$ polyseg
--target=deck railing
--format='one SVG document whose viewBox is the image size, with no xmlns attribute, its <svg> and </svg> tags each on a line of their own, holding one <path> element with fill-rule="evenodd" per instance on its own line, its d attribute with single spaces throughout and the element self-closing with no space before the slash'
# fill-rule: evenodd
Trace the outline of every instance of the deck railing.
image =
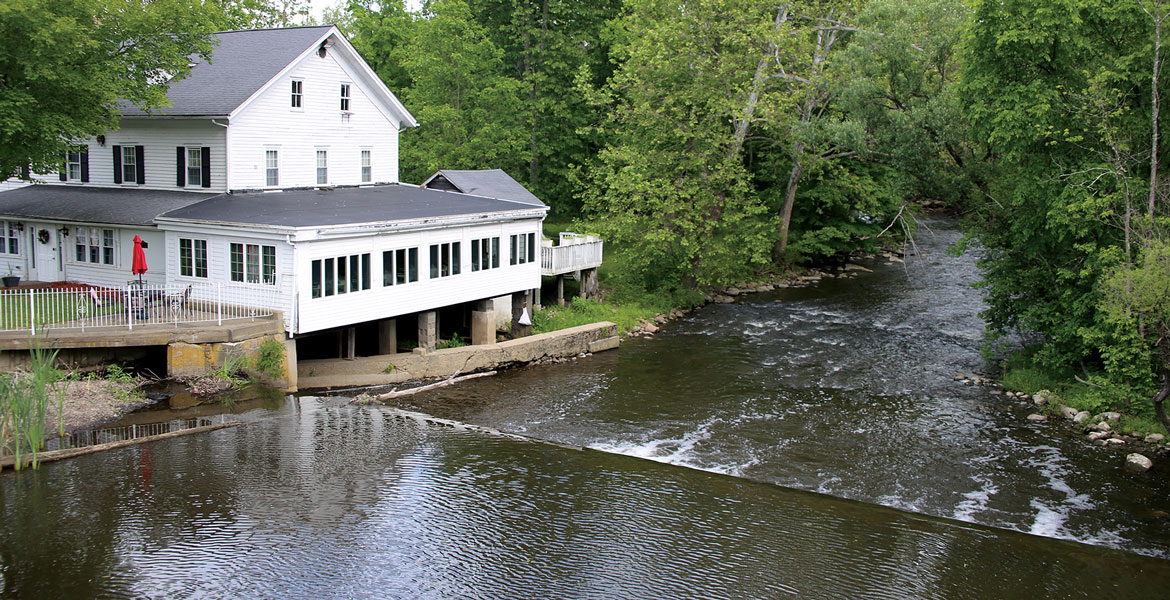
<svg viewBox="0 0 1170 600">
<path fill-rule="evenodd" d="M 542 246 L 541 251 L 541 267 L 543 275 L 557 275 L 600 266 L 603 258 L 603 242 L 598 236 L 584 236 L 571 234 L 561 234 L 560 245 L 554 246 Z"/>
<path fill-rule="evenodd" d="M 170 284 L 139 284 L 135 282 L 121 287 L 78 286 L 46 288 L 24 288 L 0 290 L 0 331 L 29 331 L 33 336 L 39 331 L 54 329 L 123 328 L 130 330 L 145 325 L 193 323 L 215 323 L 221 325 L 226 321 L 270 316 L 277 310 L 279 297 L 274 286 L 214 283 Z"/>
</svg>

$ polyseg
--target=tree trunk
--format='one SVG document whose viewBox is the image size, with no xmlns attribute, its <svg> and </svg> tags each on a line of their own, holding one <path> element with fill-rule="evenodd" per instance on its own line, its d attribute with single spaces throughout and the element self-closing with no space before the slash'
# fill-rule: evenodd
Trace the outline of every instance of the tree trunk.
<svg viewBox="0 0 1170 600">
<path fill-rule="evenodd" d="M 770 76 L 769 64 L 773 61 L 779 46 L 774 39 L 768 43 L 766 51 L 759 61 L 751 85 L 750 91 L 746 99 L 742 116 L 735 121 L 734 131 L 732 144 L 729 148 L 727 154 L 728 158 L 738 158 L 741 151 L 753 118 L 763 86 Z M 788 7 L 784 6 L 779 8 L 774 21 L 774 31 L 778 34 L 780 27 L 788 20 Z"/>
<path fill-rule="evenodd" d="M 1152 111 L 1151 120 L 1152 126 L 1151 143 L 1150 173 L 1148 203 L 1148 216 L 1151 221 L 1151 228 L 1155 213 L 1156 192 L 1158 181 L 1159 114 L 1160 95 L 1159 90 L 1159 75 L 1161 59 L 1160 55 L 1162 22 L 1165 17 L 1163 10 L 1162 1 L 1154 3 L 1154 12 L 1152 16 L 1155 28 L 1154 37 L 1154 48 L 1152 82 Z"/>
<path fill-rule="evenodd" d="M 779 237 L 775 251 L 775 258 L 777 262 L 782 262 L 785 256 L 788 243 L 790 223 L 797 189 L 803 170 L 799 157 L 803 150 L 803 142 L 798 142 L 794 145 L 793 154 L 793 164 L 786 188 L 785 197 L 780 216 Z"/>
<path fill-rule="evenodd" d="M 1170 418 L 1167 414 L 1164 407 L 1164 402 L 1170 395 L 1170 368 L 1163 367 L 1162 385 L 1160 389 L 1153 399 L 1153 404 L 1156 415 L 1165 428 L 1170 432 Z"/>
</svg>

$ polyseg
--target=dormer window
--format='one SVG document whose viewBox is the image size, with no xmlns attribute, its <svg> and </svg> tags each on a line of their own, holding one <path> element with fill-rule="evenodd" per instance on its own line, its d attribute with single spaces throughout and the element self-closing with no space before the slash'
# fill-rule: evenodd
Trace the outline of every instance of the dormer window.
<svg viewBox="0 0 1170 600">
<path fill-rule="evenodd" d="M 291 85 L 291 108 L 298 109 L 303 108 L 303 81 L 299 80 L 292 80 Z"/>
<path fill-rule="evenodd" d="M 350 84 L 346 83 L 342 83 L 340 87 L 340 110 L 344 112 L 350 112 L 350 102 L 351 98 L 350 93 Z"/>
</svg>

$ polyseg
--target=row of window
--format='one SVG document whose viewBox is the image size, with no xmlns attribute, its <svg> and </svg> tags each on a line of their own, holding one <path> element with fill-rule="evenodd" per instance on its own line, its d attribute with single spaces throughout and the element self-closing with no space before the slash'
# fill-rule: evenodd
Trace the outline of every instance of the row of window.
<svg viewBox="0 0 1170 600">
<path fill-rule="evenodd" d="M 237 243 L 229 243 L 229 279 L 234 282 L 276 284 L 276 248 L 272 245 Z M 206 239 L 178 238 L 179 260 L 179 275 L 187 277 L 208 278 L 208 248 Z"/>
<path fill-rule="evenodd" d="M 304 80 L 291 80 L 291 89 L 290 106 L 294 109 L 304 109 Z M 340 110 L 344 112 L 349 112 L 351 104 L 351 84 L 347 83 L 340 83 Z"/>
<path fill-rule="evenodd" d="M 176 150 L 176 186 L 181 187 L 211 187 L 210 162 L 210 147 L 178 146 Z M 145 184 L 146 175 L 145 166 L 145 145 L 112 145 L 113 167 L 113 180 L 115 184 L 132 183 Z M 61 181 L 90 182 L 88 146 L 81 146 L 76 149 L 66 152 L 62 169 L 59 177 Z"/>
<path fill-rule="evenodd" d="M 280 159 L 279 150 L 265 150 L 265 174 L 267 187 L 276 187 L 280 185 Z M 328 150 L 318 149 L 316 153 L 316 184 L 325 185 L 329 183 L 328 168 Z M 361 177 L 361 183 L 372 183 L 372 171 L 371 150 L 364 149 L 360 151 Z"/>
<path fill-rule="evenodd" d="M 0 254 L 5 254 L 18 255 L 20 250 L 19 231 L 15 222 L 7 221 L 0 221 Z"/>
<path fill-rule="evenodd" d="M 370 252 L 332 258 L 316 259 L 311 262 L 311 298 L 319 298 L 372 289 Z M 419 281 L 419 247 L 383 251 L 382 256 L 382 286 L 385 287 Z M 436 279 L 461 274 L 461 241 L 429 245 L 429 279 Z M 471 240 L 471 268 L 474 272 L 500 267 L 500 237 L 490 237 Z M 511 265 L 535 262 L 535 233 L 512 235 Z"/>
</svg>

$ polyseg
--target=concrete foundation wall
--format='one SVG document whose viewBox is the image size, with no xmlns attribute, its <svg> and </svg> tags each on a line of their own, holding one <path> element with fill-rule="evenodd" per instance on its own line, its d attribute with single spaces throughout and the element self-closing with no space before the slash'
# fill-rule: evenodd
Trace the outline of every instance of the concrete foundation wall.
<svg viewBox="0 0 1170 600">
<path fill-rule="evenodd" d="M 361 357 L 351 361 L 334 359 L 305 361 L 299 363 L 299 385 L 304 389 L 380 385 L 482 371 L 519 363 L 526 363 L 549 357 L 565 357 L 615 348 L 618 344 L 616 325 L 607 321 L 483 346 L 468 346 L 423 353 L 398 354 Z"/>
<path fill-rule="evenodd" d="M 297 385 L 296 350 L 294 341 L 285 339 L 284 334 L 274 334 L 236 342 L 192 343 L 178 342 L 167 345 L 167 376 L 172 378 L 201 376 L 223 366 L 227 360 L 241 361 L 241 366 L 246 373 L 268 384 L 294 391 Z M 267 340 L 274 340 L 284 348 L 284 363 L 281 377 L 274 378 L 253 368 L 262 346 Z"/>
</svg>

